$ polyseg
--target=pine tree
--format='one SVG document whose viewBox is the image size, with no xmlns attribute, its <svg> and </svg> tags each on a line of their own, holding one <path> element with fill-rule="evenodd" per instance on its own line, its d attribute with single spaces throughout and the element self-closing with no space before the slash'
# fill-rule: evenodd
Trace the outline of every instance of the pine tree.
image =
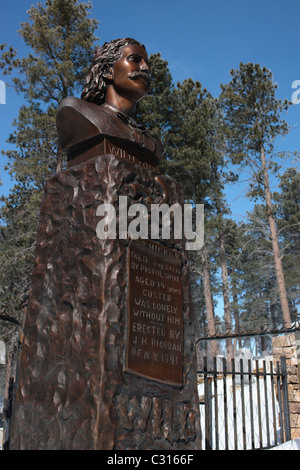
<svg viewBox="0 0 300 470">
<path fill-rule="evenodd" d="M 29 176 L 37 186 L 59 166 L 56 139 L 55 116 L 56 110 L 61 100 L 67 96 L 72 95 L 82 89 L 85 75 L 91 62 L 96 38 L 94 34 L 98 21 L 88 18 L 89 13 L 92 7 L 90 3 L 80 3 L 76 0 L 47 0 L 43 6 L 40 2 L 28 11 L 29 21 L 21 24 L 19 33 L 25 43 L 32 51 L 27 57 L 19 58 L 16 50 L 10 47 L 8 51 L 3 52 L 0 64 L 4 74 L 14 72 L 13 84 L 17 92 L 22 93 L 29 104 L 21 108 L 18 119 L 13 122 L 17 129 L 10 138 L 10 142 L 16 146 L 17 150 L 5 152 L 10 161 L 9 165 L 11 172 L 16 179 Z"/>
<path fill-rule="evenodd" d="M 242 292 L 241 283 L 241 270 L 240 255 L 243 248 L 244 238 L 244 226 L 229 218 L 226 217 L 223 230 L 225 234 L 226 246 L 226 252 L 227 268 L 230 286 L 230 306 L 234 322 L 234 333 L 238 336 L 241 332 L 240 316 L 241 304 L 241 296 Z M 241 339 L 235 338 L 234 343 L 234 351 L 236 350 L 238 341 L 239 348 L 243 347 Z"/>
<path fill-rule="evenodd" d="M 27 104 L 20 108 L 19 115 L 13 122 L 15 129 L 8 141 L 12 145 L 12 149 L 2 153 L 8 158 L 8 170 L 17 183 L 8 196 L 2 199 L 1 213 L 0 254 L 1 259 L 0 274 L 1 287 L 0 296 L 0 311 L 21 321 L 23 313 L 24 302 L 30 286 L 35 248 L 35 240 L 41 202 L 45 183 L 49 176 L 63 167 L 63 162 L 58 148 L 55 121 L 56 108 L 64 97 L 78 93 L 83 87 L 85 75 L 93 56 L 96 38 L 94 34 L 98 21 L 88 17 L 92 7 L 91 3 L 81 3 L 76 0 L 48 0 L 43 4 L 39 3 L 28 11 L 29 20 L 21 25 L 19 33 L 30 50 L 26 57 L 20 57 L 13 47 L 6 48 L 0 47 L 3 51 L 0 63 L 3 73 L 13 75 L 13 83 L 16 90 L 24 95 Z M 2 321 L 0 326 L 3 330 Z"/>
<path fill-rule="evenodd" d="M 242 297 L 240 301 L 240 316 L 241 322 L 246 331 L 255 332 L 266 328 L 279 329 L 283 326 L 282 314 L 277 286 L 270 231 L 267 214 L 266 207 L 260 204 L 256 204 L 251 212 L 247 213 L 248 218 L 248 222 L 242 225 L 243 232 L 240 237 L 241 245 L 239 259 L 239 279 L 241 287 Z M 256 338 L 257 350 L 261 352 L 268 349 L 268 337 L 261 336 Z"/>
<path fill-rule="evenodd" d="M 232 162 L 238 164 L 242 169 L 246 169 L 251 172 L 252 180 L 250 184 L 249 196 L 256 198 L 263 197 L 266 206 L 268 221 L 271 233 L 272 246 L 278 289 L 284 321 L 287 327 L 291 326 L 291 320 L 280 253 L 277 231 L 270 186 L 270 173 L 279 168 L 273 157 L 274 143 L 275 138 L 288 132 L 288 124 L 280 118 L 282 111 L 287 109 L 288 101 L 282 102 L 275 97 L 276 87 L 271 72 L 267 69 L 257 64 L 248 64 L 240 64 L 240 69 L 231 71 L 232 79 L 230 83 L 222 86 L 221 102 L 223 107 L 227 126 L 228 146 L 228 152 L 232 158 Z"/>
<path fill-rule="evenodd" d="M 149 131 L 163 142 L 164 142 L 166 133 L 170 127 L 170 123 L 172 116 L 172 108 L 173 86 L 172 78 L 167 61 L 163 60 L 160 53 L 150 55 L 149 59 L 151 70 L 151 84 L 149 94 L 144 99 L 139 102 L 136 120 L 146 127 Z"/>
<path fill-rule="evenodd" d="M 282 247 L 282 258 L 289 301 L 293 314 L 296 315 L 300 313 L 300 223 L 299 219 L 300 209 L 300 172 L 295 168 L 289 168 L 280 176 L 279 191 L 274 193 L 275 208 L 278 230 L 278 234 Z"/>
</svg>

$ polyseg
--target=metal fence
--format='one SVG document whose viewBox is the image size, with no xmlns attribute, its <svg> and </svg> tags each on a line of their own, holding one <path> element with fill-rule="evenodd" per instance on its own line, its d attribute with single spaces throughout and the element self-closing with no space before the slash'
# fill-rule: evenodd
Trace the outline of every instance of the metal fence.
<svg viewBox="0 0 300 470">
<path fill-rule="evenodd" d="M 279 362 L 268 361 L 264 359 L 256 360 L 250 359 L 246 361 L 242 359 L 238 361 L 233 358 L 228 366 L 225 358 L 213 358 L 208 365 L 208 360 L 205 356 L 203 360 L 203 369 L 198 371 L 198 389 L 202 434 L 202 448 L 206 450 L 242 450 L 270 448 L 291 439 L 290 426 L 288 396 L 286 361 L 283 356 Z"/>
</svg>

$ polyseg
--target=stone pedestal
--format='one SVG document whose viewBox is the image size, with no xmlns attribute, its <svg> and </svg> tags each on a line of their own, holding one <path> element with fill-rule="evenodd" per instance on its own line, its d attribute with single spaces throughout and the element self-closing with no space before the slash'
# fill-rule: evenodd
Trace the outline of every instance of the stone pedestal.
<svg viewBox="0 0 300 470">
<path fill-rule="evenodd" d="M 161 178 L 156 167 L 115 146 L 107 147 L 105 154 L 74 165 L 48 180 L 43 201 L 37 243 L 36 262 L 27 316 L 11 430 L 10 449 L 171 449 L 200 449 L 199 409 L 196 381 L 195 338 L 190 309 L 189 276 L 187 258 L 181 243 L 167 244 L 159 240 L 101 239 L 97 236 L 97 225 L 100 219 L 96 214 L 99 204 L 112 203 L 118 216 L 119 195 L 128 195 L 129 205 L 138 201 L 146 204 L 147 200 L 184 203 L 181 187 L 169 180 Z"/>
<path fill-rule="evenodd" d="M 299 359 L 298 355 L 299 351 L 298 342 L 299 333 L 297 330 L 296 332 L 282 336 L 277 336 L 272 339 L 272 344 L 274 363 L 280 360 L 282 356 L 286 358 L 287 370 L 288 393 L 290 417 L 291 435 L 291 439 L 300 438 L 300 402 Z"/>
</svg>

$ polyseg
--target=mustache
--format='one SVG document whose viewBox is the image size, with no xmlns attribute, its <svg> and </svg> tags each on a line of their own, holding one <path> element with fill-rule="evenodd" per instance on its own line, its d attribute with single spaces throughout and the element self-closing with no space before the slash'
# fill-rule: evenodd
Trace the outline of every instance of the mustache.
<svg viewBox="0 0 300 470">
<path fill-rule="evenodd" d="M 149 83 L 150 83 L 150 74 L 148 72 L 142 71 L 133 71 L 135 72 L 131 72 L 128 76 L 130 79 L 134 80 L 134 79 L 142 77 L 143 78 Z"/>
</svg>

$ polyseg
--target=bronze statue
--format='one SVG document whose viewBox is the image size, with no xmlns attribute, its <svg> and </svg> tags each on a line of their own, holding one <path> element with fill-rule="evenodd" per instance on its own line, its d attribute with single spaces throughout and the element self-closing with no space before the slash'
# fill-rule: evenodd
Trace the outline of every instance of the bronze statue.
<svg viewBox="0 0 300 470">
<path fill-rule="evenodd" d="M 181 185 L 160 174 L 158 165 L 163 150 L 162 143 L 134 121 L 137 104 L 149 91 L 149 62 L 145 47 L 135 40 L 126 38 L 107 43 L 96 52 L 81 99 L 70 96 L 62 101 L 57 114 L 57 127 L 60 147 L 68 155 L 67 169 L 55 174 L 47 181 L 40 216 L 34 272 L 25 324 L 18 380 L 13 408 L 10 449 L 32 450 L 136 450 L 140 449 L 173 450 L 192 450 L 201 448 L 201 438 L 196 376 L 196 360 L 193 318 L 190 306 L 190 297 L 188 260 L 182 243 L 175 246 L 147 239 L 100 238 L 96 233 L 100 215 L 97 210 L 107 203 L 115 208 L 119 224 L 122 219 L 119 201 L 125 198 L 130 208 L 138 201 L 146 205 L 150 202 L 169 205 L 177 203 L 183 206 L 184 198 Z"/>
<path fill-rule="evenodd" d="M 150 84 L 150 67 L 147 53 L 144 46 L 134 39 L 127 38 L 115 40 L 109 43 L 105 43 L 96 53 L 91 67 L 86 79 L 86 85 L 82 93 L 82 99 L 68 97 L 62 101 L 57 114 L 57 125 L 60 144 L 63 151 L 67 153 L 69 166 L 78 163 L 78 154 L 81 162 L 99 154 L 99 147 L 104 137 L 108 137 L 118 144 L 131 143 L 138 147 L 144 152 L 154 156 L 157 164 L 164 149 L 159 140 L 152 136 L 144 127 L 137 125 L 134 119 L 137 103 L 148 93 Z"/>
</svg>

